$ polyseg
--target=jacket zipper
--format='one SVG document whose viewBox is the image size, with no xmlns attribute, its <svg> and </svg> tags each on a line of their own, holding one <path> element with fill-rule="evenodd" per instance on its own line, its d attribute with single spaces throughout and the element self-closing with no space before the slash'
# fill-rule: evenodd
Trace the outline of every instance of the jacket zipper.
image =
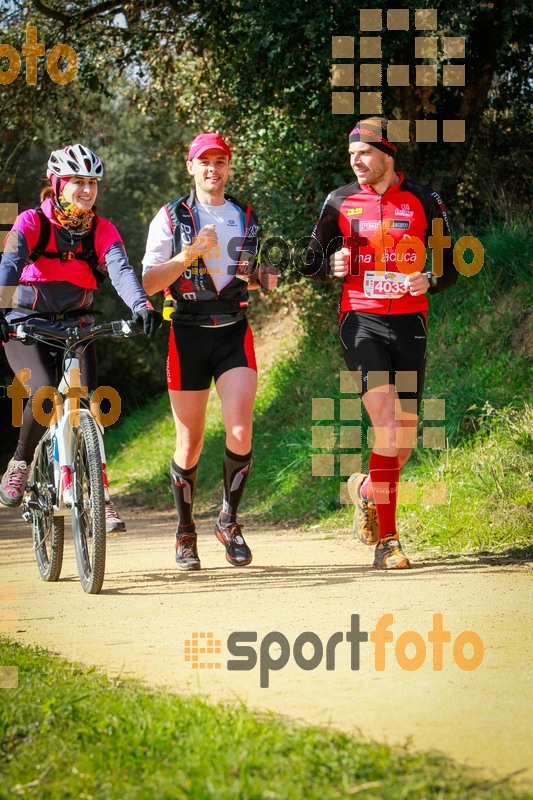
<svg viewBox="0 0 533 800">
<path fill-rule="evenodd" d="M 386 233 L 383 226 L 383 196 L 379 194 L 379 216 L 382 238 L 382 248 L 384 260 L 384 267 L 385 273 L 387 270 L 387 261 L 385 243 L 385 239 Z M 389 298 L 389 304 L 387 314 L 391 314 L 392 302 L 392 298 Z"/>
</svg>

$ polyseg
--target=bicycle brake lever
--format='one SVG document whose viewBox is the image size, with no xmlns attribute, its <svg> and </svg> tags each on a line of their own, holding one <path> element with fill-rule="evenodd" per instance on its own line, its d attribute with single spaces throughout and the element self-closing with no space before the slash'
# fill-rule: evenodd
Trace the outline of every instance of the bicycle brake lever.
<svg viewBox="0 0 533 800">
<path fill-rule="evenodd" d="M 122 332 L 124 336 L 131 336 L 136 335 L 142 332 L 143 328 L 142 321 L 137 321 L 133 319 L 131 320 L 122 320 L 121 324 L 122 326 Z"/>
</svg>

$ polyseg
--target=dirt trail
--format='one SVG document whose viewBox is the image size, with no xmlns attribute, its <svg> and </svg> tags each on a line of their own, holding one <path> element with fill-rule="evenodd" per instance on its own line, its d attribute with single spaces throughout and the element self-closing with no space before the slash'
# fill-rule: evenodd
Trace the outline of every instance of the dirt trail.
<svg viewBox="0 0 533 800">
<path fill-rule="evenodd" d="M 230 567 L 206 517 L 199 524 L 201 572 L 180 575 L 173 566 L 173 515 L 126 511 L 129 533 L 109 540 L 106 579 L 100 596 L 85 596 L 77 577 L 72 541 L 68 533 L 62 578 L 58 584 L 45 584 L 38 576 L 27 526 L 16 511 L 0 508 L 0 580 L 9 605 L 16 601 L 14 625 L 9 624 L 10 611 L 4 607 L 4 630 L 23 643 L 45 646 L 67 658 L 103 668 L 110 675 L 134 676 L 177 692 L 200 693 L 214 700 L 241 700 L 253 708 L 272 711 L 310 723 L 329 724 L 350 734 L 358 733 L 393 744 L 411 743 L 418 750 L 439 750 L 496 778 L 524 769 L 518 779 L 533 784 L 532 753 L 531 628 L 531 575 L 527 567 L 480 557 L 446 559 L 427 552 L 414 555 L 412 572 L 381 574 L 370 569 L 371 551 L 355 541 L 350 533 L 306 532 L 249 526 L 244 530 L 255 554 L 252 566 L 240 570 Z M 260 688 L 260 661 L 266 681 L 266 651 L 253 670 L 228 671 L 228 636 L 235 631 L 258 632 L 254 648 L 258 655 L 265 636 L 278 630 L 290 644 L 290 657 L 284 669 L 268 672 L 269 688 Z M 392 614 L 394 641 L 385 645 L 385 671 L 375 671 L 374 643 L 362 641 L 360 670 L 351 669 L 351 646 L 345 637 L 335 648 L 335 670 L 326 670 L 326 643 L 335 632 L 349 632 L 352 615 L 359 615 L 361 630 L 371 632 L 384 614 Z M 443 671 L 434 671 L 428 635 L 435 614 L 441 614 L 453 641 L 465 630 L 475 632 L 484 644 L 484 660 L 476 670 L 464 671 L 455 663 L 451 644 L 444 644 Z M 420 668 L 408 672 L 398 665 L 395 648 L 399 635 L 411 631 L 420 634 L 428 652 Z M 307 671 L 296 665 L 292 648 L 298 635 L 307 631 L 317 633 L 324 646 L 324 657 L 315 669 Z M 198 669 L 185 660 L 185 646 L 195 633 L 212 633 L 222 646 L 219 654 L 200 653 Z M 400 658 L 423 654 L 421 640 L 410 634 L 418 643 L 398 648 Z M 298 655 L 300 663 L 318 653 L 318 642 L 306 644 Z M 269 645 L 272 661 L 282 657 L 279 645 Z M 467 643 L 463 657 L 470 658 L 475 650 Z"/>
</svg>

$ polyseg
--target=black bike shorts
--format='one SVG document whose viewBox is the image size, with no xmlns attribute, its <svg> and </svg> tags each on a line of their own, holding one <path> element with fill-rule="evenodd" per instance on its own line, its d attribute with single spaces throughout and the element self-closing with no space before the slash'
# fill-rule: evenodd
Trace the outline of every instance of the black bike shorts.
<svg viewBox="0 0 533 800">
<path fill-rule="evenodd" d="M 207 327 L 179 324 L 176 320 L 172 322 L 169 338 L 167 362 L 167 383 L 170 390 L 195 391 L 209 389 L 213 380 L 217 381 L 222 374 L 237 367 L 247 367 L 257 371 L 252 331 L 246 317 L 233 324 L 216 327 Z"/>
<path fill-rule="evenodd" d="M 351 311 L 342 314 L 339 327 L 339 335 L 343 348 L 345 360 L 349 370 L 361 373 L 360 391 L 361 395 L 371 389 L 388 384 L 395 385 L 400 399 L 416 399 L 419 412 L 424 387 L 427 339 L 426 319 L 422 312 L 406 314 L 382 315 Z"/>
</svg>

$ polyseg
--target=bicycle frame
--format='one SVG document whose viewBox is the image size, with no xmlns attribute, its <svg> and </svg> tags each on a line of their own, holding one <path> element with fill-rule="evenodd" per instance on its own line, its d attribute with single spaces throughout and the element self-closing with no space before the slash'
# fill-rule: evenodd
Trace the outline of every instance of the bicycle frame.
<svg viewBox="0 0 533 800">
<path fill-rule="evenodd" d="M 115 321 L 83 331 L 76 328 L 58 331 L 21 323 L 15 327 L 17 339 L 23 341 L 27 338 L 59 346 L 64 349 L 63 372 L 58 388 L 47 387 L 53 394 L 53 410 L 49 417 L 47 430 L 37 446 L 23 503 L 23 517 L 32 524 L 34 547 L 41 576 L 47 581 L 58 581 L 62 563 L 64 518 L 70 511 L 79 574 L 84 591 L 95 594 L 100 591 L 104 579 L 106 543 L 105 503 L 109 498 L 102 424 L 85 405 L 81 405 L 80 398 L 89 398 L 86 387 L 80 387 L 80 359 L 73 349 L 79 342 L 103 336 L 128 337 L 140 331 L 133 322 Z M 44 413 L 42 407 L 34 409 L 34 413 Z"/>
<path fill-rule="evenodd" d="M 70 351 L 72 343 L 85 339 L 97 338 L 100 333 L 111 329 L 114 335 L 131 336 L 133 333 L 130 322 L 125 321 L 111 323 L 93 328 L 82 336 L 77 329 L 67 329 L 66 334 L 71 334 L 70 339 L 65 337 L 67 342 L 66 354 L 63 367 L 63 373 L 57 390 L 62 406 L 61 416 L 49 426 L 53 445 L 54 484 L 56 501 L 53 506 L 54 514 L 66 516 L 72 507 L 72 479 L 75 468 L 75 430 L 79 424 L 79 418 L 84 414 L 92 415 L 89 409 L 80 405 L 79 401 L 73 403 L 74 398 L 69 390 L 80 386 L 80 363 L 78 357 Z M 105 500 L 109 501 L 109 493 L 106 469 L 105 451 L 103 437 L 103 427 L 94 416 L 101 458 Z M 29 325 L 18 325 L 17 330 L 17 338 L 23 341 L 26 337 L 43 339 L 47 337 L 56 338 L 63 338 L 50 333 L 42 334 L 43 328 L 36 329 Z M 119 334 L 117 325 L 121 326 Z M 56 408 L 60 403 L 54 402 Z"/>
<path fill-rule="evenodd" d="M 75 385 L 79 386 L 80 363 L 78 357 L 69 352 L 65 359 L 63 374 L 57 390 L 62 399 L 63 405 L 62 414 L 58 421 L 49 426 L 53 445 L 54 461 L 53 459 L 55 494 L 57 501 L 54 505 L 54 513 L 65 515 L 71 511 L 73 499 L 72 490 L 73 476 L 75 472 L 75 432 L 82 414 L 91 415 L 90 410 L 80 406 L 79 402 L 74 402 L 68 391 L 76 380 Z M 109 501 L 109 493 L 106 472 L 105 451 L 103 439 L 103 429 L 95 417 L 104 486 L 105 500 Z"/>
</svg>

